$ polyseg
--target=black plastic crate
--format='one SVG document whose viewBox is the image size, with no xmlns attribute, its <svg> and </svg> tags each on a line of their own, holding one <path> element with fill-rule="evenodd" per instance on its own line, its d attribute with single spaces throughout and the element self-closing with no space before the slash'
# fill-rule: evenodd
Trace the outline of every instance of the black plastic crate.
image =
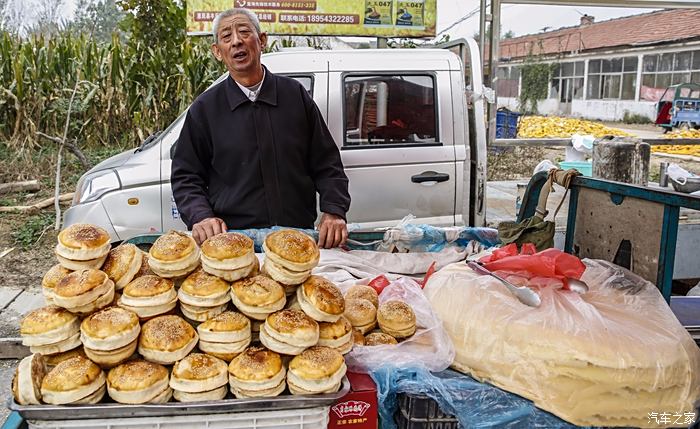
<svg viewBox="0 0 700 429">
<path fill-rule="evenodd" d="M 394 417 L 397 425 L 399 429 L 459 429 L 460 427 L 457 420 L 454 416 L 444 413 L 440 408 L 437 402 L 427 396 L 419 395 L 411 395 L 399 393 L 397 397 L 398 403 L 398 409 Z"/>
</svg>

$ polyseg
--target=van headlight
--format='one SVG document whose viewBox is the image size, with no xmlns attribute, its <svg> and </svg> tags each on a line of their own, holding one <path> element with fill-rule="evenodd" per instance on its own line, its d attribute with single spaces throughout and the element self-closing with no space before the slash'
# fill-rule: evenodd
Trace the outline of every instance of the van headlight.
<svg viewBox="0 0 700 429">
<path fill-rule="evenodd" d="M 96 200 L 106 193 L 111 191 L 120 189 L 121 185 L 119 178 L 116 172 L 110 169 L 96 172 L 82 176 L 78 182 L 72 204 L 75 205 L 90 202 Z"/>
</svg>

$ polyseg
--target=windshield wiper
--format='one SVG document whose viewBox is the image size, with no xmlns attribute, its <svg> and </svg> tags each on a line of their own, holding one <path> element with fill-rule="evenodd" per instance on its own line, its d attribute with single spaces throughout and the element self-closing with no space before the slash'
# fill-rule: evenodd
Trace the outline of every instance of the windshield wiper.
<svg viewBox="0 0 700 429">
<path fill-rule="evenodd" d="M 162 130 L 155 132 L 145 139 L 143 143 L 136 149 L 134 153 L 137 153 L 142 151 L 147 147 L 149 146 L 151 142 L 158 138 L 161 133 L 162 135 Z"/>
</svg>

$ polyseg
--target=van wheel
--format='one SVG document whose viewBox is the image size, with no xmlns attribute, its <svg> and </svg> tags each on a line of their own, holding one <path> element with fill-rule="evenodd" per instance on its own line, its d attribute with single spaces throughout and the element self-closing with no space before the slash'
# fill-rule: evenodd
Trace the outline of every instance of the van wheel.
<svg viewBox="0 0 700 429">
<path fill-rule="evenodd" d="M 684 122 L 679 125 L 679 129 L 683 131 L 687 131 L 690 130 L 691 127 L 689 123 L 688 122 Z"/>
</svg>

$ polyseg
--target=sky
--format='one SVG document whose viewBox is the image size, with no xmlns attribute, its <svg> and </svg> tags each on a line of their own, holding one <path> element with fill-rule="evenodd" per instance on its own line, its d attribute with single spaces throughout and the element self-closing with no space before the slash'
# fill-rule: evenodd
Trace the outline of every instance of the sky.
<svg viewBox="0 0 700 429">
<path fill-rule="evenodd" d="M 582 14 L 593 15 L 597 21 L 607 20 L 618 17 L 647 12 L 652 9 L 589 7 L 574 7 L 531 5 L 507 5 L 502 5 L 502 32 L 513 31 L 516 36 L 541 32 L 544 27 L 557 28 L 578 25 Z M 470 12 L 479 7 L 479 0 L 437 0 L 438 17 L 437 30 L 439 32 Z M 459 24 L 446 33 L 453 39 L 463 37 L 472 37 L 479 27 L 479 13 Z M 64 9 L 67 16 L 72 15 L 75 0 L 67 0 Z"/>
<path fill-rule="evenodd" d="M 581 15 L 586 14 L 594 16 L 596 21 L 606 20 L 619 17 L 648 12 L 653 9 L 590 7 L 573 7 L 534 5 L 514 5 L 506 4 L 501 7 L 502 32 L 513 31 L 517 36 L 541 32 L 544 27 L 549 27 L 550 30 L 562 27 L 579 25 Z M 479 7 L 479 0 L 437 0 L 437 9 L 438 14 L 437 31 L 441 31 L 471 11 Z M 479 14 L 477 14 L 447 32 L 453 39 L 466 36 L 472 37 L 479 27 Z"/>
</svg>

